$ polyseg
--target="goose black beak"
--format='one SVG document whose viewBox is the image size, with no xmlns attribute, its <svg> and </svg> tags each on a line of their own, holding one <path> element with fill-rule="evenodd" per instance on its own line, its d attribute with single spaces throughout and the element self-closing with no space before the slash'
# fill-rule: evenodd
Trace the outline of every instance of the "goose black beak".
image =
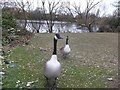
<svg viewBox="0 0 120 90">
<path fill-rule="evenodd" d="M 64 39 L 61 37 L 57 38 L 60 39 Z"/>
<path fill-rule="evenodd" d="M 55 34 L 58 39 L 64 39 L 60 36 L 61 35 L 57 33 Z"/>
</svg>

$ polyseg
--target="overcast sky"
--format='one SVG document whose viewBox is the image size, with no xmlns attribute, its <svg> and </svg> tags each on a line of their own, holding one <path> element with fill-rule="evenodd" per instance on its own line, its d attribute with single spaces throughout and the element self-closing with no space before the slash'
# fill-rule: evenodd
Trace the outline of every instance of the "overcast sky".
<svg viewBox="0 0 120 90">
<path fill-rule="evenodd" d="M 107 15 L 110 14 L 112 14 L 115 9 L 115 7 L 111 5 L 116 1 L 118 0 L 102 0 L 102 2 L 100 3 L 98 7 L 101 11 L 101 13 L 104 13 L 105 12 Z M 66 1 L 71 2 L 69 3 L 73 5 L 75 2 L 77 6 L 78 4 L 79 6 L 79 2 L 81 2 L 82 8 L 85 8 L 86 2 L 85 4 L 86 0 L 59 0 L 62 2 L 68 2 Z M 42 0 L 31 0 L 34 4 L 34 6 L 39 6 L 37 4 Z M 48 0 L 50 1 L 60 1 L 58 0 Z M 94 2 L 97 2 L 101 0 L 99 0 L 94 0 Z M 46 8 L 48 4 L 46 2 Z M 25 0 L 25 1 L 26 1 L 27 0 Z M 47 1 L 47 0 L 46 0 L 46 1 Z M 104 11 L 104 12 L 103 12 L 103 11 Z"/>
<path fill-rule="evenodd" d="M 113 14 L 113 12 L 116 8 L 111 4 L 114 4 L 115 1 L 117 2 L 119 0 L 101 0 L 102 1 L 99 5 L 98 7 L 95 7 L 100 9 L 101 16 L 103 13 L 106 13 L 106 15 L 111 14 Z M 65 2 L 70 2 L 70 5 L 74 5 L 72 4 L 76 3 L 76 5 L 79 5 L 79 1 L 81 4 L 81 6 L 83 10 L 84 10 L 84 9 L 86 5 L 85 1 L 86 3 L 86 0 L 44 0 L 46 1 L 45 6 L 48 7 L 48 5 L 47 1 L 54 1 L 58 2 L 56 1 Z M 22 0 L 24 1 L 24 2 L 29 1 L 32 3 L 33 8 L 31 9 L 35 8 L 34 9 L 39 6 L 40 8 L 42 6 L 41 3 L 42 0 Z M 94 0 L 95 3 L 96 2 L 101 1 L 99 0 Z M 11 1 L 17 1 L 15 0 L 10 0 Z M 23 1 L 21 0 L 17 0 L 18 1 Z M 9 1 L 9 0 L 5 0 L 5 1 Z M 92 1 L 93 1 L 93 0 L 92 0 Z"/>
</svg>

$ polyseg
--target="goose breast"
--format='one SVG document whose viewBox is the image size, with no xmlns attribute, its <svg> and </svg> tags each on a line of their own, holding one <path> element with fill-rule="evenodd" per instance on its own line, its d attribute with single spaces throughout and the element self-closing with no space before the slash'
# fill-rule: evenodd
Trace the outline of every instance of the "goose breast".
<svg viewBox="0 0 120 90">
<path fill-rule="evenodd" d="M 61 64 L 57 61 L 53 61 L 51 60 L 47 62 L 45 66 L 45 72 L 44 72 L 46 77 L 50 78 L 54 78 L 59 76 L 61 71 Z"/>
</svg>

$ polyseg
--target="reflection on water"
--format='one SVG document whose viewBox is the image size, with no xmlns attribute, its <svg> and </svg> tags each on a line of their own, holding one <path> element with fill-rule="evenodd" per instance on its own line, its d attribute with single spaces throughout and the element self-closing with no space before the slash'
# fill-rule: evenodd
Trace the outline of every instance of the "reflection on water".
<svg viewBox="0 0 120 90">
<path fill-rule="evenodd" d="M 85 32 L 89 32 L 87 28 L 85 27 L 78 26 L 76 23 L 65 22 L 59 21 L 54 21 L 53 29 L 53 33 L 61 32 L 65 32 L 78 33 Z M 35 31 L 39 30 L 40 33 L 44 33 L 48 32 L 48 26 L 46 21 L 42 21 L 32 20 L 28 20 L 27 23 L 26 29 L 31 32 L 35 32 Z M 22 23 L 25 21 L 21 21 L 17 20 L 17 24 L 18 22 L 21 26 L 25 23 Z M 96 27 L 94 27 L 93 30 L 96 31 L 99 29 Z"/>
</svg>

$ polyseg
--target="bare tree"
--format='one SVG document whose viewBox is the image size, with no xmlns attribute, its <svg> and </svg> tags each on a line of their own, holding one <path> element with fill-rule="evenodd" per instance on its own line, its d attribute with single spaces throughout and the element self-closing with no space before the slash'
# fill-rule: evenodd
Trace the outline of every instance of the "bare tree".
<svg viewBox="0 0 120 90">
<path fill-rule="evenodd" d="M 113 5 L 116 9 L 115 10 L 111 18 L 111 22 L 110 23 L 111 27 L 113 27 L 114 31 L 120 32 L 120 1 L 115 1 Z"/>
<path fill-rule="evenodd" d="M 48 18 L 48 20 L 46 20 L 48 28 L 48 32 L 51 33 L 53 32 L 53 28 L 55 17 L 56 12 L 57 13 L 59 7 L 58 6 L 60 1 L 55 2 L 55 1 L 48 0 L 47 2 L 48 6 L 48 8 L 49 9 L 45 8 L 45 2 L 46 4 L 45 0 L 42 0 L 42 5 L 45 13 L 45 10 L 48 10 L 48 13 L 46 12 L 45 14 L 47 19 Z M 49 17 L 47 17 L 47 16 L 48 16 Z"/>
<path fill-rule="evenodd" d="M 67 2 L 61 2 L 61 4 L 58 11 L 58 14 L 62 14 L 60 15 L 64 14 L 74 16 L 73 13 L 72 9 L 70 7 L 70 2 L 69 1 Z"/>
<path fill-rule="evenodd" d="M 42 2 L 42 7 L 38 5 L 40 5 L 39 0 L 37 0 L 37 7 L 32 13 L 32 18 L 35 18 L 36 17 L 35 21 L 31 20 L 31 24 L 33 28 L 33 32 L 35 32 L 39 33 L 40 27 L 41 29 L 42 21 L 41 23 L 42 19 L 41 21 L 41 15 L 44 15 L 45 14 L 44 10 L 45 12 L 43 5 L 44 7 L 44 0 L 42 0 L 41 4 Z"/>
<path fill-rule="evenodd" d="M 18 0 L 20 1 L 16 0 L 15 4 L 16 2 L 16 8 L 17 6 L 16 10 L 17 8 L 19 12 L 22 12 L 23 16 L 23 21 L 25 21 L 21 23 L 25 23 L 23 25 L 23 29 L 26 29 L 27 21 L 27 9 L 28 11 L 31 5 L 32 4 L 28 1 L 24 2 L 23 0 Z"/>
<path fill-rule="evenodd" d="M 63 28 L 64 24 L 64 22 L 62 21 L 74 22 L 73 17 L 74 19 L 73 11 L 71 10 L 74 10 L 70 8 L 70 2 L 68 0 L 67 2 L 65 1 L 63 2 L 62 3 L 61 1 L 60 6 L 57 13 L 58 13 L 58 14 L 61 19 L 59 19 L 60 21 L 59 20 L 60 24 L 60 27 Z M 69 23 L 65 23 L 65 26 L 69 26 Z M 66 32 L 69 32 L 69 29 L 66 29 Z M 60 32 L 60 29 L 57 30 Z"/>
<path fill-rule="evenodd" d="M 31 20 L 31 24 L 34 29 L 33 28 L 33 32 L 35 32 L 39 33 L 39 31 L 41 27 L 42 23 L 41 20 L 40 15 L 44 13 L 43 12 L 41 8 L 36 8 L 36 9 L 33 13 L 37 16 L 37 20 L 33 21 L 34 20 Z"/>
<path fill-rule="evenodd" d="M 112 4 L 115 8 L 116 6 L 116 10 L 115 10 L 113 15 L 117 17 L 120 17 L 120 1 L 115 1 L 114 4 Z"/>
<path fill-rule="evenodd" d="M 15 6 L 15 5 L 14 1 L 10 0 L 12 1 L 7 0 L 9 1 L 3 0 L 1 0 L 0 5 L 1 8 L 7 8 L 5 7 L 14 8 Z"/>
<path fill-rule="evenodd" d="M 102 1 L 99 1 L 95 3 L 95 1 L 93 0 L 86 0 L 86 6 L 84 11 L 81 10 L 81 4 L 80 2 L 78 7 L 76 4 L 73 6 L 75 11 L 80 17 L 80 20 L 81 18 L 83 22 L 82 26 L 83 24 L 88 28 L 89 32 L 93 32 L 92 27 L 93 27 L 93 23 L 94 25 L 97 20 L 97 18 L 96 18 L 99 14 L 99 9 L 95 11 L 97 12 L 94 12 L 94 14 L 90 12 Z"/>
</svg>

